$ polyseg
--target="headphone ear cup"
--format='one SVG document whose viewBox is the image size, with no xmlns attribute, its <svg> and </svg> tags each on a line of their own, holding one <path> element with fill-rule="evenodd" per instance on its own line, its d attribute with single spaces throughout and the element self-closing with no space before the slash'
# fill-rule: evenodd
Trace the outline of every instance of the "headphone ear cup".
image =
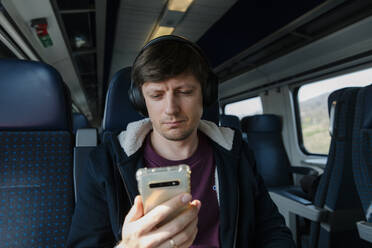
<svg viewBox="0 0 372 248">
<path fill-rule="evenodd" d="M 216 74 L 212 71 L 210 71 L 208 77 L 207 83 L 205 88 L 203 92 L 203 102 L 205 107 L 209 107 L 210 106 L 218 100 L 218 78 Z"/>
<path fill-rule="evenodd" d="M 141 114 L 146 117 L 148 117 L 148 114 L 145 102 L 142 95 L 137 87 L 133 87 L 133 86 L 132 82 L 131 85 L 128 91 L 128 94 L 130 102 L 136 111 L 137 110 Z"/>
</svg>

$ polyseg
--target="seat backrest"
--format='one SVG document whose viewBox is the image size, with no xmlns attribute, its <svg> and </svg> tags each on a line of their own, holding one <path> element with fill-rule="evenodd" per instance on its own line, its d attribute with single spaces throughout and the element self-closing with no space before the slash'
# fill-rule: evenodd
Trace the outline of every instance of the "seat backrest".
<svg viewBox="0 0 372 248">
<path fill-rule="evenodd" d="M 89 128 L 90 126 L 90 125 L 87 119 L 84 114 L 80 113 L 73 113 L 72 119 L 73 121 L 73 133 L 76 134 L 77 130 L 83 128 Z"/>
<path fill-rule="evenodd" d="M 102 128 L 103 132 L 117 132 L 126 129 L 127 124 L 131 122 L 139 120 L 145 118 L 137 112 L 132 106 L 129 100 L 128 91 L 130 87 L 131 77 L 131 67 L 127 67 L 122 69 L 115 73 L 109 84 L 109 87 L 106 96 L 106 100 L 104 112 L 104 116 L 102 124 Z"/>
<path fill-rule="evenodd" d="M 265 114 L 261 115 L 257 115 L 244 117 L 241 122 L 242 130 L 245 133 L 248 144 L 253 151 L 255 156 L 257 168 L 264 180 L 266 186 L 269 187 L 288 186 L 293 184 L 293 179 L 290 170 L 290 163 L 283 143 L 281 131 L 282 131 L 282 121 L 280 116 L 272 114 Z"/>
<path fill-rule="evenodd" d="M 102 140 L 104 141 L 110 136 L 121 131 L 126 129 L 127 125 L 131 122 L 143 119 L 144 117 L 135 110 L 132 106 L 129 99 L 128 92 L 130 87 L 131 77 L 131 67 L 127 67 L 122 69 L 115 73 L 109 84 L 109 87 L 106 96 L 106 101 L 104 111 L 104 117 L 102 123 Z"/>
<path fill-rule="evenodd" d="M 222 114 L 224 115 L 220 115 L 219 120 L 220 122 L 220 126 L 228 127 L 233 128 L 237 130 L 241 131 L 240 121 L 238 117 L 234 115 L 226 115 Z"/>
<path fill-rule="evenodd" d="M 362 211 L 360 202 L 357 195 L 354 179 L 352 173 L 351 142 L 356 98 L 359 88 L 345 88 L 334 92 L 329 97 L 328 102 L 330 113 L 334 111 L 333 120 L 331 143 L 326 167 L 322 176 L 315 196 L 314 203 L 315 206 L 327 209 L 330 213 L 329 223 L 325 224 L 315 223 L 311 223 L 310 243 L 310 247 L 360 247 L 355 222 L 362 217 Z"/>
<path fill-rule="evenodd" d="M 372 85 L 363 88 L 359 91 L 356 104 L 355 117 L 353 136 L 353 172 L 358 193 L 368 222 L 372 223 Z"/>
<path fill-rule="evenodd" d="M 74 205 L 73 198 L 72 163 L 72 139 L 71 103 L 67 89 L 57 71 L 51 67 L 42 63 L 16 60 L 0 60 L 0 202 L 0 247 L 64 247 L 68 232 Z"/>
</svg>

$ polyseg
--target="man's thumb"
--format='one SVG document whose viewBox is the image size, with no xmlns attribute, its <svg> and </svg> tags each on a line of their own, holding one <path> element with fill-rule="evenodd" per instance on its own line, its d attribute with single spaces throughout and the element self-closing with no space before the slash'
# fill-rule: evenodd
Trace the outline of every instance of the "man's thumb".
<svg viewBox="0 0 372 248">
<path fill-rule="evenodd" d="M 125 219 L 125 223 L 128 222 L 132 222 L 137 220 L 143 216 L 144 215 L 143 211 L 143 207 L 142 200 L 141 196 L 137 195 L 135 199 L 134 203 L 132 207 L 128 213 Z"/>
</svg>

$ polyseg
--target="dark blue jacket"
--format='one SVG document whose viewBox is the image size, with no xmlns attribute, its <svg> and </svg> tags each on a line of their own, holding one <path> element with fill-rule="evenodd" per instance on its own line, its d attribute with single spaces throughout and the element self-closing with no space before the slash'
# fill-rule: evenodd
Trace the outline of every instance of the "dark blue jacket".
<svg viewBox="0 0 372 248">
<path fill-rule="evenodd" d="M 283 218 L 270 198 L 262 179 L 257 173 L 252 153 L 242 140 L 240 132 L 234 132 L 233 137 L 232 148 L 228 150 L 211 139 L 210 140 L 213 147 L 218 175 L 220 211 L 220 241 L 221 247 L 295 247 L 290 231 L 286 226 Z M 113 247 L 121 238 L 121 230 L 125 216 L 131 207 L 135 196 L 139 194 L 135 177 L 136 170 L 143 166 L 143 151 L 142 147 L 128 156 L 124 151 L 118 140 L 118 136 L 113 134 L 101 145 L 91 153 L 90 159 L 84 167 L 83 177 L 78 181 L 78 197 L 68 240 L 68 247 Z M 203 203 L 203 207 L 207 207 L 209 203 Z"/>
</svg>

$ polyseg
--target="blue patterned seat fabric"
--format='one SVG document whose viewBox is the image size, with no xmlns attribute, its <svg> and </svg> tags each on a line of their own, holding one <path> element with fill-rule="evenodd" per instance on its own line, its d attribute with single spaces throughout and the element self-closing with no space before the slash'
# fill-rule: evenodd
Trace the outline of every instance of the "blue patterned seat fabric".
<svg viewBox="0 0 372 248">
<path fill-rule="evenodd" d="M 1 247 L 37 247 L 38 245 L 63 247 L 70 222 L 71 212 L 71 178 L 69 178 L 71 167 L 71 138 L 69 134 L 63 131 L 27 132 L 4 132 L 0 133 L 0 142 L 1 146 L 0 155 L 1 166 L 0 173 L 1 204 L 0 209 L 0 238 Z"/>
<path fill-rule="evenodd" d="M 51 67 L 37 62 L 10 60 L 0 60 L 0 116 L 3 116 L 0 120 L 0 247 L 64 247 L 69 228 L 74 205 L 73 196 L 72 165 L 71 103 L 67 89 L 58 73 Z"/>
</svg>

